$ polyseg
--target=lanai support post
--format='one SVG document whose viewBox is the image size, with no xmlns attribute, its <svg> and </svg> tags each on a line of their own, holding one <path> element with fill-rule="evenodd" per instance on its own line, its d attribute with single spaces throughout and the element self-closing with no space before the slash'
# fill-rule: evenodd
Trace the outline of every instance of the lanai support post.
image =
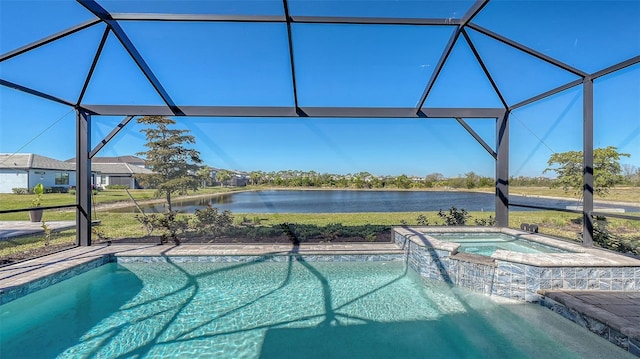
<svg viewBox="0 0 640 359">
<path fill-rule="evenodd" d="M 593 208 L 594 191 L 593 150 L 593 79 L 588 77 L 583 80 L 583 212 L 583 246 L 590 247 L 593 245 L 593 219 L 591 215 Z"/>
<path fill-rule="evenodd" d="M 501 117 L 497 118 L 496 123 L 496 151 L 497 155 L 496 162 L 496 184 L 495 203 L 496 225 L 500 227 L 508 227 L 509 223 L 509 135 L 509 113 L 508 111 Z"/>
<path fill-rule="evenodd" d="M 90 115 L 83 111 L 77 110 L 76 137 L 76 200 L 77 205 L 76 214 L 76 234 L 78 246 L 91 246 L 91 193 L 92 189 L 91 172 L 91 161 L 89 156 L 90 150 Z"/>
</svg>

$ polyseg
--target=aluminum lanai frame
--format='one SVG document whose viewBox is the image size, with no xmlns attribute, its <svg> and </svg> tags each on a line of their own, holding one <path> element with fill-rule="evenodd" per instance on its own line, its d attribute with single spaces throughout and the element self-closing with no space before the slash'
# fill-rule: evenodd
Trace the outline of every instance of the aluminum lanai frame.
<svg viewBox="0 0 640 359">
<path fill-rule="evenodd" d="M 583 98 L 584 206 L 582 211 L 574 211 L 583 215 L 583 245 L 592 246 L 593 226 L 591 217 L 593 213 L 593 80 L 624 68 L 640 63 L 640 55 L 591 74 L 587 73 L 475 24 L 471 22 L 490 0 L 477 0 L 461 18 L 394 18 L 295 16 L 290 15 L 288 1 L 283 0 L 284 15 L 265 16 L 198 14 L 166 14 L 110 13 L 94 0 L 76 0 L 97 17 L 95 18 L 0 56 L 1 62 L 95 25 L 105 23 L 106 27 L 79 97 L 75 103 L 11 82 L 0 79 L 0 85 L 14 89 L 75 108 L 77 113 L 76 135 L 77 139 L 76 156 L 77 160 L 78 190 L 76 195 L 77 219 L 77 236 L 79 245 L 91 245 L 91 192 L 91 158 L 135 116 L 155 115 L 172 116 L 243 117 L 288 117 L 399 118 L 455 118 L 487 151 L 496 161 L 496 218 L 499 226 L 507 226 L 509 206 L 522 206 L 509 202 L 508 166 L 509 152 L 509 113 L 513 110 L 582 84 Z M 287 27 L 291 78 L 293 87 L 294 107 L 218 106 L 183 106 L 176 104 L 120 25 L 118 21 L 149 21 L 254 22 L 268 22 L 285 23 Z M 415 108 L 317 107 L 300 107 L 298 103 L 296 76 L 291 27 L 293 23 L 383 25 L 456 26 Z M 500 42 L 579 77 L 578 79 L 513 105 L 508 105 L 467 33 L 467 27 Z M 81 103 L 109 33 L 113 33 L 167 106 L 157 106 L 88 105 Z M 424 104 L 453 48 L 460 38 L 464 38 L 500 100 L 504 108 L 423 108 Z M 91 116 L 120 115 L 127 116 L 113 131 L 94 148 L 90 149 Z M 496 146 L 494 150 L 464 122 L 463 118 L 494 118 L 496 122 Z M 555 208 L 536 207 L 544 209 L 559 210 Z"/>
</svg>

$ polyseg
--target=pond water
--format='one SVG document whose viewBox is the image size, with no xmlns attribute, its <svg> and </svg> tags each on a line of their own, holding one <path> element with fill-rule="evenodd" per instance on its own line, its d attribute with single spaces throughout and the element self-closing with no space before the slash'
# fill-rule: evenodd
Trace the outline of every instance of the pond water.
<svg viewBox="0 0 640 359">
<path fill-rule="evenodd" d="M 174 201 L 172 209 L 186 213 L 191 213 L 197 209 L 210 205 L 221 210 L 229 210 L 235 213 L 346 213 L 369 212 L 410 212 L 446 210 L 454 206 L 459 209 L 463 208 L 468 211 L 495 211 L 494 195 L 489 193 L 445 191 L 379 191 L 337 190 L 268 190 L 233 193 L 213 197 L 194 199 L 187 201 Z M 528 205 L 545 206 L 564 209 L 568 206 L 578 204 L 576 200 L 563 200 L 543 198 L 513 196 L 512 202 Z M 146 213 L 167 211 L 163 204 L 142 207 Z M 620 206 L 615 205 L 610 207 L 623 208 L 627 211 L 638 212 L 640 208 Z M 135 206 L 111 211 L 116 212 L 136 212 Z M 512 207 L 513 211 L 526 211 L 532 209 Z"/>
</svg>

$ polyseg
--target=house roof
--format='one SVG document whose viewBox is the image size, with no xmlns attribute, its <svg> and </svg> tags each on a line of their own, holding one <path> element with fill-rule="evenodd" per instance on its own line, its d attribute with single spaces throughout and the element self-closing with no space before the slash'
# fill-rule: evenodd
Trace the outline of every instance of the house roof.
<svg viewBox="0 0 640 359">
<path fill-rule="evenodd" d="M 92 157 L 92 164 L 103 163 L 124 163 L 133 164 L 137 166 L 145 166 L 145 160 L 139 157 L 131 155 L 124 155 L 126 156 L 104 157 Z M 66 162 L 75 163 L 76 161 L 76 157 L 66 160 Z"/>
<path fill-rule="evenodd" d="M 96 172 L 100 174 L 109 175 L 126 175 L 145 174 L 149 174 L 154 172 L 150 170 L 136 165 L 132 165 L 125 163 L 92 163 L 91 170 L 92 168 L 92 172 Z"/>
<path fill-rule="evenodd" d="M 75 163 L 70 160 L 62 161 L 41 155 L 29 153 L 18 153 L 14 154 L 4 153 L 0 153 L 0 169 L 19 169 L 23 170 L 30 169 L 58 170 L 75 171 Z M 113 163 L 92 163 L 92 172 L 103 174 L 116 175 L 126 175 L 143 174 L 154 173 L 150 170 L 137 165 L 119 162 Z M 123 158 L 132 158 L 142 160 L 134 156 L 120 156 Z M 112 159 L 118 157 L 109 157 Z"/>
<path fill-rule="evenodd" d="M 29 153 L 17 153 L 13 154 L 7 153 L 0 153 L 0 168 L 5 169 L 37 169 L 58 170 L 75 171 L 75 165 L 71 163 L 65 162 L 41 155 Z"/>
</svg>

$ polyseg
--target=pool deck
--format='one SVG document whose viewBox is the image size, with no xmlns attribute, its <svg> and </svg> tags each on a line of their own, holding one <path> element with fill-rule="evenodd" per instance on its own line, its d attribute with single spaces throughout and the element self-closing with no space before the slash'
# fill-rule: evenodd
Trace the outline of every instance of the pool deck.
<svg viewBox="0 0 640 359">
<path fill-rule="evenodd" d="M 30 235 L 43 233 L 42 222 L 18 221 L 0 221 L 0 240 L 7 240 L 13 238 Z M 76 224 L 75 220 L 73 221 L 46 221 L 47 226 L 54 232 L 75 228 Z"/>
<path fill-rule="evenodd" d="M 260 255 L 315 254 L 334 255 L 357 254 L 400 254 L 404 251 L 394 243 L 353 243 L 331 244 L 303 244 L 296 246 L 289 244 L 186 244 L 180 245 L 130 244 L 97 245 L 89 247 L 78 247 L 42 257 L 6 266 L 0 268 L 0 296 L 11 288 L 28 285 L 35 281 L 42 280 L 53 274 L 103 258 L 108 255 L 123 256 L 203 256 L 230 255 Z M 587 322 L 594 319 L 630 338 L 629 351 L 640 357 L 640 347 L 634 352 L 637 343 L 640 343 L 640 291 L 559 290 L 541 290 L 540 293 L 554 305 L 547 307 L 580 324 L 580 320 L 574 320 L 576 316 Z M 599 334 L 613 342 L 614 336 L 608 332 Z"/>
<path fill-rule="evenodd" d="M 629 352 L 640 357 L 640 291 L 607 291 L 575 290 L 539 290 L 540 294 L 544 295 L 543 305 L 563 316 L 573 321 L 612 342 L 620 346 L 627 347 Z M 625 337 L 630 338 L 628 343 L 619 343 L 625 340 Z M 546 303 L 547 298 L 551 300 Z"/>
</svg>

